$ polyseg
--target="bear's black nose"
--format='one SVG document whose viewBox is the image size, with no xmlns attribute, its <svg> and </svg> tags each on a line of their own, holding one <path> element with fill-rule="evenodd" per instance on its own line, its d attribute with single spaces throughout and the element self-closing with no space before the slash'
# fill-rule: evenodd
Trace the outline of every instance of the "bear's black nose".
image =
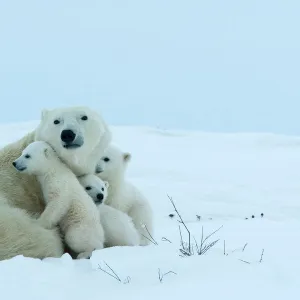
<svg viewBox="0 0 300 300">
<path fill-rule="evenodd" d="M 72 143 L 74 140 L 76 136 L 76 134 L 71 130 L 63 130 L 61 133 L 61 140 L 66 143 Z"/>
<path fill-rule="evenodd" d="M 12 163 L 14 167 L 16 166 L 16 162 L 15 161 L 13 162 Z"/>
<path fill-rule="evenodd" d="M 97 196 L 98 201 L 99 200 L 103 200 L 103 196 L 104 197 L 102 193 L 98 193 Z"/>
</svg>

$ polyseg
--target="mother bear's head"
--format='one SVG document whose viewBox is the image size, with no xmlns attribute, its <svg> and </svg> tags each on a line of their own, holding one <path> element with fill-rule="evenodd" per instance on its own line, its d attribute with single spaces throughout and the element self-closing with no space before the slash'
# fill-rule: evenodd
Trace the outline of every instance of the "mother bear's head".
<svg viewBox="0 0 300 300">
<path fill-rule="evenodd" d="M 98 160 L 104 152 L 111 140 L 111 133 L 107 125 L 101 116 L 101 115 L 87 107 L 81 106 L 83 107 L 66 107 L 49 110 L 42 110 L 41 119 L 40 123 L 35 131 L 35 141 L 44 141 L 50 144 L 58 154 L 61 159 L 70 167 L 77 176 L 86 174 L 93 173 Z"/>
</svg>

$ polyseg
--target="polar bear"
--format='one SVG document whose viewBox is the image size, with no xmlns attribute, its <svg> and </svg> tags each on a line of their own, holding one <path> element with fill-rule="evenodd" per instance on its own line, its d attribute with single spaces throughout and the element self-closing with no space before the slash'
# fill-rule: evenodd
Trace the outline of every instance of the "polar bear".
<svg viewBox="0 0 300 300">
<path fill-rule="evenodd" d="M 131 154 L 127 152 L 123 152 L 117 147 L 111 144 L 106 149 L 104 156 L 101 158 L 96 166 L 95 171 L 98 177 L 105 181 L 109 181 L 108 196 L 106 202 L 109 206 L 113 207 L 127 214 L 131 217 L 140 237 L 140 245 L 143 246 L 148 245 L 153 235 L 153 214 L 152 209 L 148 201 L 145 197 L 135 186 L 125 179 L 125 174 L 128 163 L 131 159 Z"/>
<path fill-rule="evenodd" d="M 133 223 L 131 218 L 126 214 L 112 207 L 105 204 L 108 195 L 108 191 L 109 183 L 92 174 L 89 174 L 78 177 L 79 181 L 94 201 L 97 206 L 99 210 L 101 223 L 103 227 L 105 234 L 105 247 L 122 246 L 139 246 L 139 235 Z"/>
<path fill-rule="evenodd" d="M 64 236 L 65 241 L 70 248 L 78 254 L 78 258 L 89 258 L 94 250 L 103 249 L 104 239 L 104 233 L 97 208 L 91 197 L 86 193 L 84 188 L 78 183 L 78 179 L 65 163 L 61 161 L 51 146 L 45 142 L 41 141 L 35 141 L 27 146 L 22 152 L 21 156 L 12 163 L 16 169 L 24 174 L 36 175 L 37 181 L 40 183 L 46 207 L 40 216 L 37 221 L 46 229 L 51 229 L 59 224 Z"/>
<path fill-rule="evenodd" d="M 25 257 L 39 258 L 54 257 L 61 257 L 64 252 L 64 249 L 61 241 L 59 237 L 59 231 L 56 229 L 51 229 L 49 230 L 39 226 L 37 220 L 28 215 L 26 211 L 21 209 L 10 207 L 4 204 L 0 204 L 0 257 L 4 259 L 8 259 L 21 254 Z"/>
<path fill-rule="evenodd" d="M 11 236 L 8 240 L 2 241 L 5 237 L 0 234 L 0 244 L 4 247 L 0 253 L 0 260 L 6 259 L 10 257 L 8 254 L 9 249 L 14 249 L 15 255 L 23 255 L 25 249 L 44 241 L 44 245 L 49 245 L 43 254 L 40 249 L 33 247 L 30 255 L 33 257 L 42 258 L 46 256 L 59 256 L 62 247 L 62 243 L 60 235 L 40 227 L 40 225 L 31 223 L 31 227 L 27 227 L 33 215 L 40 215 L 44 209 L 45 206 L 41 189 L 36 177 L 32 175 L 22 174 L 13 167 L 12 163 L 30 143 L 36 140 L 45 141 L 52 146 L 59 156 L 70 168 L 77 176 L 94 172 L 95 165 L 99 159 L 99 154 L 104 152 L 105 148 L 109 145 L 111 138 L 111 133 L 109 128 L 100 114 L 87 107 L 63 107 L 50 110 L 44 110 L 41 115 L 41 119 L 37 128 L 19 140 L 8 145 L 0 150 L 0 204 L 6 204 L 5 210 L 8 215 L 10 215 L 10 219 L 3 220 L 1 224 L 2 228 L 9 228 L 15 223 L 27 228 L 27 239 L 18 240 L 15 236 Z M 28 214 L 15 214 L 12 208 L 24 209 Z M 55 234 L 57 242 L 52 242 Z M 35 225 L 40 228 L 33 228 Z"/>
</svg>

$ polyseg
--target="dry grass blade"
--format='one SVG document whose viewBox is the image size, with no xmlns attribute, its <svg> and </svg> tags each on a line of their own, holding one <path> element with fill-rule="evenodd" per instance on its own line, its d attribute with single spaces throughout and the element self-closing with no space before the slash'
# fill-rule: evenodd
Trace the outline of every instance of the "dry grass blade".
<svg viewBox="0 0 300 300">
<path fill-rule="evenodd" d="M 211 243 L 205 246 L 202 250 L 201 254 L 199 255 L 203 255 L 204 254 L 216 244 L 219 240 L 215 240 L 217 241 L 214 241 Z"/>
<path fill-rule="evenodd" d="M 262 249 L 261 257 L 259 262 L 261 263 L 263 258 L 264 253 L 264 249 Z"/>
<path fill-rule="evenodd" d="M 120 282 L 121 280 L 119 277 L 111 267 L 105 262 L 104 262 L 106 265 L 113 273 L 117 278 Z"/>
<path fill-rule="evenodd" d="M 208 239 L 222 228 L 223 228 L 223 225 L 209 235 L 203 240 L 203 242 L 204 244 L 207 239 Z M 203 234 L 203 229 L 202 231 Z M 203 228 L 203 226 L 201 227 Z"/>
<path fill-rule="evenodd" d="M 248 264 L 250 264 L 250 262 L 240 259 L 238 259 L 242 262 Z"/>
<path fill-rule="evenodd" d="M 105 270 L 99 265 L 98 266 L 98 267 L 101 271 L 114 278 L 118 281 L 121 282 L 121 279 L 119 277 L 111 267 L 105 262 L 104 262 L 108 268 L 112 271 L 113 274 L 112 274 Z"/>
<path fill-rule="evenodd" d="M 126 284 L 130 283 L 131 279 L 128 275 L 126 279 L 125 278 L 124 284 Z"/>
<path fill-rule="evenodd" d="M 144 228 L 145 228 L 148 234 L 155 245 L 159 245 L 158 244 L 150 233 L 146 225 L 147 224 L 144 224 Z"/>
<path fill-rule="evenodd" d="M 164 277 L 167 275 L 172 274 L 176 275 L 178 274 L 172 271 L 169 271 L 163 274 L 161 273 L 160 269 L 158 269 L 158 273 L 159 281 L 162 282 Z"/>
<path fill-rule="evenodd" d="M 162 237 L 162 241 L 168 241 L 166 242 L 172 243 L 170 240 L 164 237 Z"/>
<path fill-rule="evenodd" d="M 193 237 L 195 242 L 196 250 L 198 254 L 199 252 L 199 247 L 197 242 L 195 238 L 196 237 Z"/>
<path fill-rule="evenodd" d="M 153 244 L 156 245 L 158 245 L 158 243 L 152 240 L 143 234 L 141 234 L 141 235 Z"/>
<path fill-rule="evenodd" d="M 180 236 L 181 241 L 180 239 L 181 243 L 181 247 L 183 247 L 183 240 L 181 230 L 180 224 L 179 226 L 178 224 Z"/>
<path fill-rule="evenodd" d="M 210 234 L 205 238 L 204 239 L 203 227 L 202 225 L 202 230 L 201 241 L 200 248 L 198 252 L 198 255 L 203 255 L 205 253 L 215 245 L 219 240 L 219 239 L 212 242 L 207 245 L 205 245 L 205 242 L 212 236 L 217 232 L 223 227 L 223 225 L 216 230 Z M 225 243 L 224 246 L 225 247 Z M 224 249 L 225 252 L 225 248 Z"/>
<path fill-rule="evenodd" d="M 191 250 L 191 245 L 190 236 L 190 232 L 183 220 L 180 214 L 177 209 L 173 200 L 169 195 L 167 195 L 175 211 L 180 219 L 180 221 L 183 225 L 188 233 L 189 241 L 189 253 Z"/>
</svg>

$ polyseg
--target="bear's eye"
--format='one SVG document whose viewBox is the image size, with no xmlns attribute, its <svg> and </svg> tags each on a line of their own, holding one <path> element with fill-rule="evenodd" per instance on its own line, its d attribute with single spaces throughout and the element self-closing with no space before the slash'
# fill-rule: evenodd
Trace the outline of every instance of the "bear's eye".
<svg viewBox="0 0 300 300">
<path fill-rule="evenodd" d="M 55 119 L 53 123 L 56 125 L 60 123 L 60 121 L 56 119 L 56 121 Z"/>
<path fill-rule="evenodd" d="M 88 186 L 84 189 L 89 190 L 91 190 L 91 188 L 92 187 Z"/>
<path fill-rule="evenodd" d="M 81 120 L 85 121 L 88 120 L 88 117 L 85 115 L 81 117 Z"/>
<path fill-rule="evenodd" d="M 29 153 L 28 155 L 27 153 L 25 156 L 26 159 L 29 159 L 30 157 Z"/>
<path fill-rule="evenodd" d="M 107 157 L 105 157 L 103 158 L 104 162 L 109 162 L 111 160 Z"/>
<path fill-rule="evenodd" d="M 102 186 L 101 190 L 104 191 L 104 188 Z"/>
</svg>

